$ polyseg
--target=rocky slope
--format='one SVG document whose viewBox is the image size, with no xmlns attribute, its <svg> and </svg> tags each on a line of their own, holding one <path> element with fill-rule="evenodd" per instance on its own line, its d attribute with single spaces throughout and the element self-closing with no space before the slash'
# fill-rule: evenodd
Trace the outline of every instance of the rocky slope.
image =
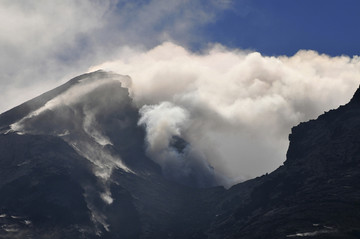
<svg viewBox="0 0 360 239">
<path fill-rule="evenodd" d="M 290 143 L 285 164 L 272 173 L 235 186 L 225 193 L 225 198 L 219 206 L 219 215 L 211 227 L 210 232 L 218 236 L 228 235 L 222 238 L 283 238 L 290 237 L 323 238 L 360 238 L 360 120 L 360 91 L 359 89 L 349 104 L 321 115 L 318 119 L 303 123 L 293 128 L 289 137 Z"/>
<path fill-rule="evenodd" d="M 317 119 L 293 127 L 286 163 L 273 172 L 234 186 L 227 190 L 221 187 L 201 189 L 184 186 L 168 180 L 162 176 L 161 168 L 145 155 L 144 129 L 137 125 L 139 114 L 127 91 L 120 82 L 126 82 L 127 77 L 100 71 L 80 76 L 57 88 L 0 115 L 0 238 L 294 238 L 360 238 L 360 136 L 360 91 L 357 91 L 351 103 L 326 113 Z M 173 146 L 185 144 L 180 138 Z"/>
</svg>

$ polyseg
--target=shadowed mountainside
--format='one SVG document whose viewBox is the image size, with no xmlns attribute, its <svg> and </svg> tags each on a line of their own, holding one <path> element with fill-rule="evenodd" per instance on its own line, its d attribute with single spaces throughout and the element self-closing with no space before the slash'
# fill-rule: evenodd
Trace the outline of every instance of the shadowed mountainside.
<svg viewBox="0 0 360 239">
<path fill-rule="evenodd" d="M 360 238 L 360 93 L 358 89 L 350 103 L 322 115 L 318 118 L 294 127 L 290 136 L 290 144 L 285 163 L 272 173 L 236 185 L 227 190 L 221 187 L 202 189 L 184 186 L 163 177 L 159 166 L 145 155 L 144 129 L 138 126 L 139 114 L 126 89 L 120 84 L 127 77 L 99 71 L 77 77 L 63 85 L 0 115 L 0 238 L 268 238 Z M 179 138 L 171 145 L 180 151 L 187 143 Z"/>
</svg>

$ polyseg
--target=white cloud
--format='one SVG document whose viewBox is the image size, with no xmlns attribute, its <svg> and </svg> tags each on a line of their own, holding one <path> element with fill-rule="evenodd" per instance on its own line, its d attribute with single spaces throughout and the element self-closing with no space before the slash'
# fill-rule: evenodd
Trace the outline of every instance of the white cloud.
<svg viewBox="0 0 360 239">
<path fill-rule="evenodd" d="M 288 142 L 287 138 L 292 126 L 315 117 L 327 110 L 335 108 L 349 100 L 359 84 L 360 72 L 360 57 L 351 58 L 346 56 L 334 57 L 319 54 L 313 51 L 300 51 L 292 57 L 267 57 L 255 52 L 246 52 L 234 49 L 227 49 L 217 44 L 202 54 L 195 54 L 178 45 L 167 42 L 148 51 L 140 52 L 135 51 L 118 60 L 95 66 L 91 70 L 100 68 L 132 76 L 133 81 L 130 90 L 138 106 L 153 105 L 146 108 L 159 109 L 167 102 L 186 111 L 188 116 L 186 126 L 177 130 L 174 134 L 180 134 L 214 166 L 216 170 L 233 178 L 242 179 L 256 176 L 273 170 L 284 162 Z M 148 115 L 148 121 L 159 122 L 159 118 Z M 177 117 L 168 116 L 168 122 L 174 118 L 176 126 Z"/>
</svg>

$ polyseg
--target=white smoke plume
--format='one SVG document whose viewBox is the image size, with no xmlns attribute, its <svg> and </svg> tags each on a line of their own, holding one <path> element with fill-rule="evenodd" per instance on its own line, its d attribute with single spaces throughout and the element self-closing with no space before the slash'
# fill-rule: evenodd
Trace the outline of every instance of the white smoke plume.
<svg viewBox="0 0 360 239">
<path fill-rule="evenodd" d="M 147 137 L 147 141 L 153 153 L 156 153 L 163 150 L 163 149 L 167 148 L 172 136 L 181 136 L 182 127 L 183 129 L 187 123 L 188 117 L 188 112 L 184 109 L 174 105 L 168 102 L 162 102 L 161 104 L 152 106 L 143 106 L 140 111 L 142 117 L 139 121 L 139 124 L 146 124 Z"/>
<path fill-rule="evenodd" d="M 163 152 L 168 145 L 172 135 L 178 135 L 184 138 L 198 154 L 202 155 L 201 159 L 211 164 L 216 172 L 232 178 L 230 184 L 274 170 L 284 162 L 288 143 L 288 135 L 292 126 L 315 117 L 327 110 L 335 108 L 349 100 L 358 86 L 360 78 L 360 58 L 344 56 L 332 57 L 308 50 L 302 50 L 293 56 L 263 56 L 257 52 L 248 52 L 235 49 L 227 49 L 220 45 L 210 46 L 208 50 L 200 53 L 193 53 L 174 43 L 166 42 L 148 51 L 141 52 L 127 48 L 126 53 L 117 60 L 94 66 L 89 70 L 105 69 L 132 77 L 131 94 L 138 106 L 142 108 L 142 117 L 139 123 L 146 125 L 149 151 L 155 161 L 167 160 L 160 154 L 153 153 L 159 151 Z"/>
<path fill-rule="evenodd" d="M 140 125 L 144 125 L 147 133 L 146 140 L 148 144 L 147 152 L 151 158 L 159 164 L 162 168 L 163 173 L 167 178 L 189 185 L 201 187 L 213 186 L 226 183 L 220 175 L 216 175 L 212 167 L 207 162 L 203 155 L 190 145 L 186 145 L 186 142 L 179 142 L 177 137 L 183 137 L 181 133 L 186 131 L 190 125 L 189 118 L 189 112 L 183 108 L 176 106 L 169 102 L 163 102 L 157 105 L 144 105 L 140 110 L 141 117 L 138 123 Z"/>
</svg>

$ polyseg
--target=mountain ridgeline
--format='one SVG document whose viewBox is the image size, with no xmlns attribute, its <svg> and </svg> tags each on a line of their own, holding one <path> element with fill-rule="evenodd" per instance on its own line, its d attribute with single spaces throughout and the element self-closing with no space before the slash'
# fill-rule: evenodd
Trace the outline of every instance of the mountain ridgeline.
<svg viewBox="0 0 360 239">
<path fill-rule="evenodd" d="M 161 167 L 146 155 L 145 129 L 138 125 L 139 111 L 123 84 L 129 81 L 129 77 L 101 71 L 80 75 L 61 86 L 12 109 L 0 115 L 0 238 L 205 238 L 211 239 L 224 238 L 360 238 L 360 90 L 356 92 L 352 100 L 346 105 L 325 113 L 318 118 L 294 127 L 289 137 L 290 143 L 285 163 L 272 173 L 255 178 L 226 189 L 220 186 L 203 188 L 195 187 L 197 180 L 193 173 L 186 182 L 178 182 L 164 176 Z M 174 136 L 169 146 L 182 154 L 188 143 L 178 136 Z"/>
</svg>

